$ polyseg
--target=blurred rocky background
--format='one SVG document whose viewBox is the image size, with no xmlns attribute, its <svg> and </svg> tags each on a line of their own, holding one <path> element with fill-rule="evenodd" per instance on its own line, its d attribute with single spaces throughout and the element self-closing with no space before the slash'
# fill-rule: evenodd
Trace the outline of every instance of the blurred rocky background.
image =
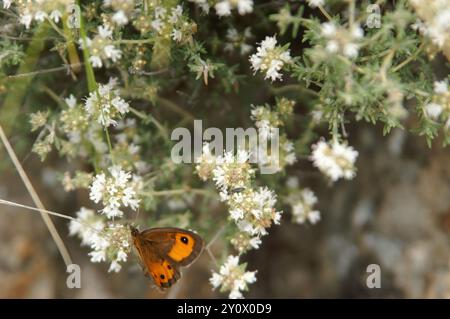
<svg viewBox="0 0 450 319">
<path fill-rule="evenodd" d="M 430 149 L 424 140 L 401 130 L 394 130 L 387 137 L 382 137 L 382 128 L 359 123 L 349 128 L 350 142 L 360 153 L 357 163 L 358 173 L 354 181 L 342 181 L 330 186 L 307 162 L 299 163 L 297 173 L 301 184 L 307 184 L 317 193 L 322 219 L 316 226 L 291 224 L 289 213 L 285 214 L 282 225 L 273 227 L 271 235 L 264 238 L 262 248 L 247 255 L 248 269 L 258 269 L 258 280 L 247 294 L 248 298 L 311 298 L 315 297 L 362 298 L 450 298 L 450 149 L 441 147 L 441 141 L 436 140 Z M 117 298 L 205 298 L 222 296 L 212 291 L 208 281 L 213 263 L 205 252 L 191 268 L 184 269 L 182 279 L 170 290 L 164 293 L 157 291 L 144 276 L 134 256 L 119 274 L 107 274 L 107 264 L 90 264 L 86 248 L 80 247 L 78 239 L 67 237 L 67 221 L 52 217 L 65 241 L 74 261 L 82 267 L 81 289 L 67 289 L 64 264 L 39 214 L 2 205 L 0 217 L 0 296 L 4 298 Z M 35 156 L 24 154 L 24 166 L 48 209 L 70 214 L 88 202 L 87 192 L 69 196 L 61 188 L 55 171 L 42 164 Z M 33 205 L 22 184 L 2 151 L 3 170 L 0 179 L 0 198 L 24 204 Z M 371 264 L 379 264 L 381 269 L 381 288 L 370 289 L 366 286 L 367 268 Z M 220 243 L 212 248 L 220 254 Z"/>
</svg>

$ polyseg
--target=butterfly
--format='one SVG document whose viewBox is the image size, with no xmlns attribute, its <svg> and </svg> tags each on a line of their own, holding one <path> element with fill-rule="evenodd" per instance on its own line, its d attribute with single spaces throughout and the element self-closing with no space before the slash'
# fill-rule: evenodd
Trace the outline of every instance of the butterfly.
<svg viewBox="0 0 450 319">
<path fill-rule="evenodd" d="M 187 230 L 176 228 L 151 228 L 141 231 L 130 225 L 132 239 L 143 267 L 145 275 L 152 278 L 155 284 L 160 288 L 170 288 L 180 277 L 180 267 L 189 266 L 199 256 L 204 246 L 204 240 L 197 234 Z"/>
</svg>

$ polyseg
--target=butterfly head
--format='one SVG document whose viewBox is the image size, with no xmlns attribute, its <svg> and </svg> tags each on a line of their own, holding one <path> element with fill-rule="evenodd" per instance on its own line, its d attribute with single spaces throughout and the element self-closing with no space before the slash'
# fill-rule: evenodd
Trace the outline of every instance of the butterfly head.
<svg viewBox="0 0 450 319">
<path fill-rule="evenodd" d="M 129 225 L 130 231 L 132 236 L 135 237 L 139 234 L 139 230 L 135 227 L 133 225 Z"/>
</svg>

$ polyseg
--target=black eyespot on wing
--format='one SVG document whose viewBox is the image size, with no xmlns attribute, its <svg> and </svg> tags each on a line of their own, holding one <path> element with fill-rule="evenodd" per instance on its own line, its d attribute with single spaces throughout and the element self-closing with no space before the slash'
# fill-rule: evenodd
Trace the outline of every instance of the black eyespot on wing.
<svg viewBox="0 0 450 319">
<path fill-rule="evenodd" d="M 162 274 L 161 273 L 160 277 L 163 281 L 165 278 L 166 277 Z"/>
<path fill-rule="evenodd" d="M 169 264 L 167 267 L 170 271 L 172 268 Z"/>
<path fill-rule="evenodd" d="M 183 235 L 180 239 L 182 243 L 187 244 L 188 244 L 188 238 L 184 236 Z"/>
</svg>

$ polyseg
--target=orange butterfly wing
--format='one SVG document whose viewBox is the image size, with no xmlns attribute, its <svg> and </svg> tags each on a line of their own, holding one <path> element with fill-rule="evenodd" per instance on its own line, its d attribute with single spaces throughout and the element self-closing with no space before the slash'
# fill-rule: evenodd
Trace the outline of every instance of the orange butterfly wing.
<svg viewBox="0 0 450 319">
<path fill-rule="evenodd" d="M 180 278 L 179 266 L 186 266 L 192 263 L 196 259 L 203 249 L 204 243 L 200 236 L 192 232 L 183 229 L 173 228 L 152 228 L 139 232 L 132 228 L 132 233 L 135 246 L 138 251 L 141 260 L 145 266 L 147 275 L 151 275 L 156 285 L 162 288 L 170 287 L 173 284 Z"/>
<path fill-rule="evenodd" d="M 180 277 L 180 273 L 177 267 L 172 265 L 168 262 L 163 260 L 162 262 L 147 262 L 147 266 L 154 281 L 157 286 L 161 288 L 168 288 L 172 286 Z"/>
</svg>

